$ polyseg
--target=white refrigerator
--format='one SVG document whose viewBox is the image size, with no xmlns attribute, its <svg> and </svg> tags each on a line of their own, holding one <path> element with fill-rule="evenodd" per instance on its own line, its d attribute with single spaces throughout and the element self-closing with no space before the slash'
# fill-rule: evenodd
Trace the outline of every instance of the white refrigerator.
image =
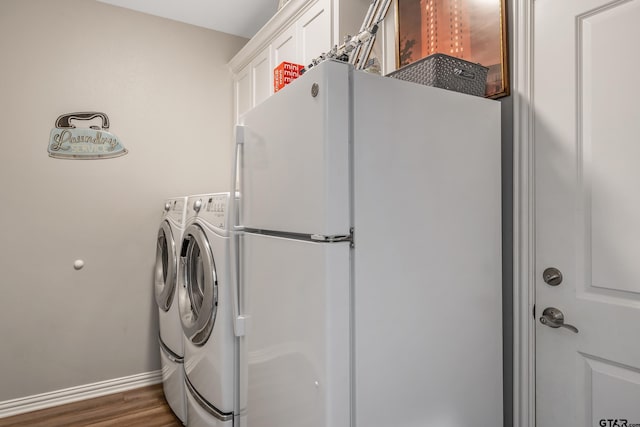
<svg viewBox="0 0 640 427">
<path fill-rule="evenodd" d="M 325 61 L 241 117 L 236 130 L 238 277 L 234 308 L 239 346 L 238 426 L 245 427 L 351 427 L 502 426 L 501 203 L 500 154 L 500 103 L 490 100 L 364 73 L 342 62 Z"/>
</svg>

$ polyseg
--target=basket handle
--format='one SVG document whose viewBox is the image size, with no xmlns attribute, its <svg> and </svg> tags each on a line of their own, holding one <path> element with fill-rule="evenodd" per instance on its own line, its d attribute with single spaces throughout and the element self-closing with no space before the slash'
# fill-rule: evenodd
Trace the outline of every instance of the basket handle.
<svg viewBox="0 0 640 427">
<path fill-rule="evenodd" d="M 459 68 L 455 67 L 457 68 L 454 68 L 454 73 L 456 76 L 470 80 L 474 80 L 475 78 L 475 73 L 474 73 L 470 71 Z"/>
</svg>

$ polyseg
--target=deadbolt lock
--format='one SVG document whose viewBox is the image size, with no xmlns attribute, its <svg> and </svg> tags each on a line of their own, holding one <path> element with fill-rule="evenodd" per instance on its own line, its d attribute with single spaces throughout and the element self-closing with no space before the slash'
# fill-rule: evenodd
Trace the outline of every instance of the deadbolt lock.
<svg viewBox="0 0 640 427">
<path fill-rule="evenodd" d="M 543 278 L 544 282 L 551 286 L 557 286 L 561 284 L 563 279 L 562 274 L 557 268 L 551 267 L 544 270 L 543 274 Z"/>
</svg>

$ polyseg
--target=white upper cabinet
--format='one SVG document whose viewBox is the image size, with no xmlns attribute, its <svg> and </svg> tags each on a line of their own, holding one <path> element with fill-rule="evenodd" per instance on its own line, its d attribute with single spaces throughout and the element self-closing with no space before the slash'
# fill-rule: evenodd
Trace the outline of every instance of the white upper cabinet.
<svg viewBox="0 0 640 427">
<path fill-rule="evenodd" d="M 316 57 L 322 53 L 329 51 L 334 43 L 331 36 L 331 19 L 330 2 L 326 1 L 319 1 L 299 18 L 296 23 L 296 34 L 300 51 L 298 57 L 302 59 L 302 64 L 307 65 Z"/>
<path fill-rule="evenodd" d="M 273 93 L 273 79 L 270 77 L 273 69 L 271 50 L 271 47 L 269 46 L 258 54 L 253 60 L 250 65 L 252 80 L 252 106 L 254 106 L 266 99 Z"/>
<path fill-rule="evenodd" d="M 235 94 L 234 121 L 242 114 L 255 106 L 273 94 L 273 69 L 283 61 L 297 63 L 307 66 L 313 59 L 330 50 L 332 46 L 341 44 L 345 36 L 356 34 L 359 30 L 367 10 L 373 0 L 290 0 L 243 48 L 229 63 L 234 80 Z M 386 20 L 393 19 L 390 13 Z"/>
<path fill-rule="evenodd" d="M 282 32 L 279 36 L 275 38 L 272 44 L 274 64 L 275 67 L 282 62 L 285 61 L 297 63 L 301 62 L 299 53 L 298 52 L 298 39 L 296 36 L 296 26 L 291 26 Z"/>
<path fill-rule="evenodd" d="M 251 82 L 251 75 L 249 67 L 245 67 L 236 74 L 234 78 L 234 96 L 235 104 L 234 113 L 236 118 L 245 112 L 252 108 L 253 102 L 252 98 L 253 94 Z"/>
</svg>

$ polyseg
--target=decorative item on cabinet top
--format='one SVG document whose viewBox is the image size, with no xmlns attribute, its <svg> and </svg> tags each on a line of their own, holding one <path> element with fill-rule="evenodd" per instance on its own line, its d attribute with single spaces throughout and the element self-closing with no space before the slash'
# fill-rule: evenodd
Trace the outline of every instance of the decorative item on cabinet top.
<svg viewBox="0 0 640 427">
<path fill-rule="evenodd" d="M 396 0 L 396 67 L 401 68 L 433 54 L 445 54 L 487 67 L 486 87 L 484 96 L 494 99 L 509 95 L 509 87 L 505 0 Z"/>
<path fill-rule="evenodd" d="M 125 155 L 128 151 L 117 136 L 109 132 L 109 120 L 107 114 L 100 112 L 76 112 L 64 114 L 58 117 L 55 123 L 55 128 L 51 130 L 48 148 L 49 156 L 54 158 L 69 159 L 107 159 Z M 89 121 L 97 118 L 101 119 L 101 126 L 93 125 L 81 128 L 75 126 L 75 121 Z"/>
<path fill-rule="evenodd" d="M 488 68 L 481 65 L 473 63 L 451 56 L 443 54 L 433 54 L 405 66 L 387 75 L 387 76 L 412 82 L 459 92 L 477 96 L 484 96 L 486 85 Z"/>
<path fill-rule="evenodd" d="M 317 57 L 312 59 L 311 63 L 307 65 L 304 71 L 317 65 L 326 60 L 335 60 L 352 63 L 357 70 L 365 70 L 371 67 L 377 68 L 376 60 L 369 60 L 379 27 L 385 18 L 391 4 L 391 0 L 373 0 L 366 13 L 358 34 L 354 36 L 348 34 L 341 45 L 334 45 L 330 51 L 322 53 Z"/>
<path fill-rule="evenodd" d="M 280 90 L 297 78 L 304 72 L 304 66 L 302 65 L 284 61 L 280 64 L 274 69 L 274 93 Z"/>
</svg>

